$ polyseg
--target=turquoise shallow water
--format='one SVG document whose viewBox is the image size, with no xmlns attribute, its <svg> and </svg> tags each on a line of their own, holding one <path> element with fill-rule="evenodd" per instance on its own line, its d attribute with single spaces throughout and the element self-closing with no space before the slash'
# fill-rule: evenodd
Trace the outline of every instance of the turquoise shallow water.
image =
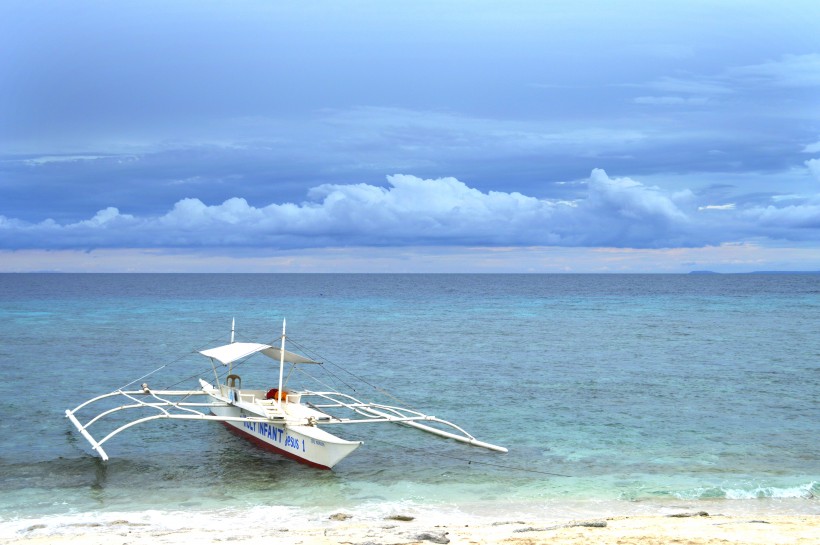
<svg viewBox="0 0 820 545">
<path fill-rule="evenodd" d="M 672 505 L 719 505 L 722 511 L 784 510 L 817 514 L 820 491 L 820 275 L 20 275 L 0 275 L 0 315 L 4 327 L 0 358 L 5 378 L 0 384 L 0 402 L 7 417 L 0 424 L 0 521 L 10 524 L 48 518 L 135 512 L 199 514 L 253 509 L 386 511 L 424 506 L 478 513 L 516 512 L 547 504 L 552 509 L 631 509 Z M 209 364 L 193 350 L 227 341 L 233 316 L 241 340 L 269 341 L 276 337 L 286 316 L 290 337 L 328 363 L 312 372 L 325 383 L 354 388 L 357 397 L 394 402 L 370 385 L 378 385 L 407 404 L 458 423 L 479 438 L 509 447 L 508 455 L 487 452 L 398 427 L 348 428 L 337 433 L 366 444 L 330 472 L 315 470 L 258 450 L 215 424 L 154 422 L 120 435 L 106 446 L 112 460 L 102 463 L 64 417 L 64 411 L 165 365 L 147 380 L 154 388 L 194 386 L 197 373 L 212 377 Z M 242 369 L 245 384 L 274 385 L 273 368 Z"/>
</svg>

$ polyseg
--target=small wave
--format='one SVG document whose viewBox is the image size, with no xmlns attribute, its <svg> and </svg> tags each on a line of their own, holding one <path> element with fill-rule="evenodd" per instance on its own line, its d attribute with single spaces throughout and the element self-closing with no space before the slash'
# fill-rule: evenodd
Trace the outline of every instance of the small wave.
<svg viewBox="0 0 820 545">
<path fill-rule="evenodd" d="M 22 517 L 5 520 L 0 517 L 0 541 L 17 539 L 21 537 L 44 538 L 52 536 L 71 536 L 86 535 L 91 528 L 95 534 L 117 536 L 126 528 L 130 529 L 137 528 L 145 532 L 186 532 L 193 528 L 200 532 L 218 532 L 229 528 L 247 532 L 261 528 L 269 532 L 311 529 L 334 524 L 333 514 L 342 513 L 365 523 L 379 523 L 392 516 L 420 517 L 438 524 L 445 524 L 449 520 L 468 520 L 469 516 L 455 507 L 432 506 L 408 501 L 388 502 L 378 500 L 347 508 L 338 507 L 305 509 L 292 507 L 264 505 L 225 509 L 157 510 L 101 512 L 87 511 L 61 515 Z M 483 520 L 480 516 L 473 520 Z"/>
<path fill-rule="evenodd" d="M 804 484 L 788 487 L 765 486 L 757 485 L 744 488 L 702 487 L 674 493 L 675 497 L 688 500 L 709 499 L 729 499 L 736 500 L 769 498 L 770 499 L 814 499 L 820 497 L 820 482 L 813 481 Z"/>
</svg>

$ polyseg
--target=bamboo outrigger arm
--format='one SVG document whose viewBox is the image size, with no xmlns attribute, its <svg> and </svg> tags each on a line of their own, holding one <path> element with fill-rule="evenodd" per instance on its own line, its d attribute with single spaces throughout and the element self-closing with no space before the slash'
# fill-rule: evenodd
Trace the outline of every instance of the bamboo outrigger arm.
<svg viewBox="0 0 820 545">
<path fill-rule="evenodd" d="M 102 445 L 114 436 L 127 429 L 138 424 L 158 419 L 235 421 L 268 421 L 263 418 L 241 417 L 222 417 L 206 414 L 196 409 L 204 409 L 209 407 L 224 406 L 224 403 L 207 403 L 176 401 L 165 399 L 158 396 L 182 396 L 207 395 L 205 391 L 197 390 L 190 391 L 184 390 L 174 390 L 152 391 L 145 386 L 142 390 L 130 391 L 119 390 L 93 398 L 83 403 L 72 410 L 66 410 L 66 416 L 100 456 L 106 462 L 109 458 Z M 98 441 L 89 433 L 88 428 L 105 417 L 117 412 L 132 409 L 145 409 L 145 408 L 157 410 L 159 414 L 133 420 L 117 428 Z M 135 402 L 118 406 L 99 413 L 84 424 L 80 422 L 75 413 L 96 402 L 118 396 L 122 396 Z M 158 402 L 146 402 L 141 400 L 136 396 L 150 396 Z M 170 412 L 166 409 L 176 409 L 183 412 L 182 414 Z"/>
<path fill-rule="evenodd" d="M 162 419 L 183 420 L 204 420 L 222 422 L 236 421 L 237 422 L 269 422 L 270 420 L 259 417 L 228 417 L 209 415 L 201 413 L 197 414 L 159 414 L 135 420 L 123 425 L 111 432 L 98 442 L 87 431 L 87 425 L 83 426 L 70 411 L 66 411 L 67 416 L 80 432 L 89 442 L 94 450 L 98 452 L 103 461 L 107 461 L 109 459 L 101 445 L 116 435 L 125 430 L 136 425 L 154 420 Z"/>
<path fill-rule="evenodd" d="M 459 426 L 451 422 L 421 413 L 410 409 L 372 403 L 364 403 L 349 395 L 338 392 L 306 392 L 303 396 L 313 395 L 328 400 L 330 404 L 309 404 L 318 410 L 333 408 L 346 408 L 362 416 L 360 419 L 335 419 L 322 423 L 333 424 L 371 423 L 378 422 L 390 422 L 413 427 L 422 431 L 475 446 L 503 453 L 509 452 L 507 448 L 478 440 Z M 422 424 L 418 421 L 434 422 L 457 430 L 461 434 L 457 434 Z"/>
</svg>

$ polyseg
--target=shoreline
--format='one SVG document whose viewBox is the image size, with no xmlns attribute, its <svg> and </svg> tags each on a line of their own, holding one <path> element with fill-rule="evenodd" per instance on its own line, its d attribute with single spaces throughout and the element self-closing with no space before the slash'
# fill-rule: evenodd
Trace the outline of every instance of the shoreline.
<svg viewBox="0 0 820 545">
<path fill-rule="evenodd" d="M 238 528 L 204 529 L 182 525 L 175 529 L 158 529 L 138 522 L 116 520 L 106 524 L 94 523 L 63 527 L 59 532 L 35 526 L 24 530 L 17 535 L 0 538 L 0 544 L 44 545 L 49 544 L 80 545 L 109 545 L 113 542 L 131 545 L 165 544 L 178 545 L 224 542 L 243 544 L 363 544 L 400 545 L 437 543 L 530 545 L 540 543 L 575 545 L 586 544 L 643 544 L 672 542 L 682 545 L 739 543 L 753 545 L 784 544 L 807 545 L 817 543 L 820 538 L 820 515 L 779 515 L 757 518 L 707 514 L 703 512 L 685 512 L 670 516 L 617 516 L 588 520 L 500 520 L 476 525 L 453 521 L 446 523 L 413 518 L 395 517 L 369 523 L 339 517 L 314 526 L 295 529 L 276 527 L 263 523 Z"/>
<path fill-rule="evenodd" d="M 227 542 L 242 544 L 319 544 L 395 545 L 436 543 L 529 545 L 548 542 L 552 544 L 617 543 L 624 545 L 643 543 L 712 544 L 738 543 L 760 545 L 772 543 L 806 545 L 820 543 L 820 501 L 805 499 L 786 502 L 758 501 L 706 501 L 648 505 L 596 503 L 585 508 L 570 504 L 542 503 L 523 505 L 501 504 L 491 513 L 489 504 L 477 509 L 408 504 L 382 504 L 371 509 L 304 509 L 276 506 L 254 506 L 243 509 L 162 512 L 156 510 L 102 513 L 89 512 L 0 521 L 0 545 L 109 545 L 114 542 L 131 545 L 167 544 L 176 545 Z"/>
</svg>

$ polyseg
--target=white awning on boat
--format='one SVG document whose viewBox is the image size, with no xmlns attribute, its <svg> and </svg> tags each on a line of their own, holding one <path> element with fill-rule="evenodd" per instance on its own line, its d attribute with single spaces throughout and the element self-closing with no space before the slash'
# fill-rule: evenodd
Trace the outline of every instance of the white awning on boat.
<svg viewBox="0 0 820 545">
<path fill-rule="evenodd" d="M 265 344 L 255 343 L 245 343 L 237 342 L 202 351 L 199 352 L 207 357 L 215 359 L 225 365 L 260 352 L 274 360 L 280 361 L 282 351 L 278 348 Z M 318 362 L 286 350 L 284 352 L 284 361 L 291 363 L 295 363 L 318 364 Z"/>
</svg>

